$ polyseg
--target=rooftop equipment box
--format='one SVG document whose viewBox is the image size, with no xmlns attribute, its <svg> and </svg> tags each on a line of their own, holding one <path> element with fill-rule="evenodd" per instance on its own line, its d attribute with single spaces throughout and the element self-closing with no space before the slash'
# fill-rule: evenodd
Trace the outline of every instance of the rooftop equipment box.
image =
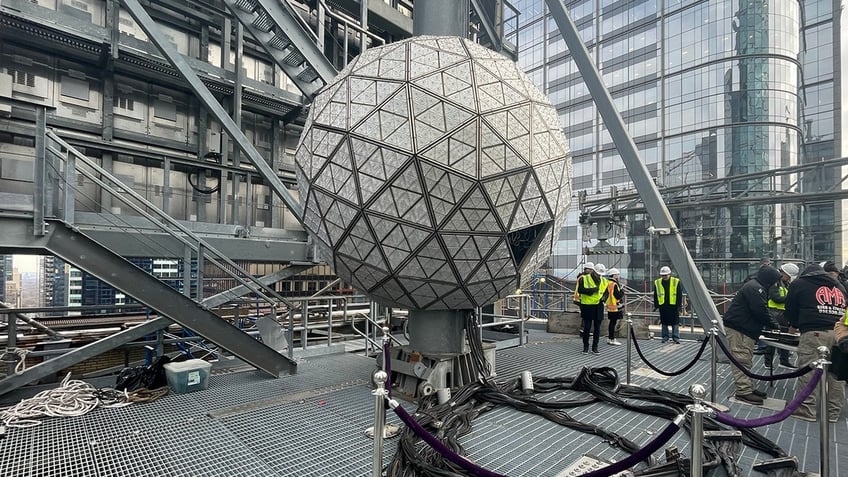
<svg viewBox="0 0 848 477">
<path fill-rule="evenodd" d="M 164 367 L 168 383 L 171 389 L 175 393 L 185 393 L 200 390 L 207 389 L 208 385 L 208 379 L 212 364 L 201 359 L 192 359 L 181 362 L 173 362 L 165 364 Z"/>
</svg>

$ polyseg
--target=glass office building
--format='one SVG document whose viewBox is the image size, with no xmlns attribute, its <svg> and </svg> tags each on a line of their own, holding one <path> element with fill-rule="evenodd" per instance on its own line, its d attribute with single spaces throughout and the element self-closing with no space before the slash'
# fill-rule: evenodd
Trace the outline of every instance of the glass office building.
<svg viewBox="0 0 848 477">
<path fill-rule="evenodd" d="M 840 44 L 838 1 L 736 0 L 582 0 L 565 2 L 648 168 L 660 189 L 794 166 L 841 156 L 840 120 L 838 55 Z M 519 63 L 558 108 L 574 158 L 574 197 L 568 221 L 549 265 L 553 274 L 573 277 L 583 259 L 621 267 L 632 285 L 650 282 L 667 260 L 664 249 L 645 232 L 651 221 L 644 213 L 626 216 L 625 233 L 609 240 L 622 248 L 624 254 L 585 255 L 585 247 L 593 243 L 587 227 L 578 223 L 577 193 L 585 191 L 587 198 L 605 196 L 613 185 L 620 191 L 633 187 L 628 174 L 552 18 L 547 13 L 543 0 L 520 0 L 515 3 L 522 13 L 518 33 Z M 727 206 L 703 207 L 693 200 L 689 205 L 672 209 L 672 214 L 707 283 L 713 289 L 742 282 L 765 255 L 780 260 L 841 259 L 841 213 L 836 202 L 802 206 L 789 200 L 763 203 L 728 202 Z M 734 181 L 733 192 L 768 195 L 790 186 L 788 177 Z M 804 180 L 803 191 L 829 186 L 821 181 L 841 181 L 839 169 L 814 181 Z"/>
</svg>

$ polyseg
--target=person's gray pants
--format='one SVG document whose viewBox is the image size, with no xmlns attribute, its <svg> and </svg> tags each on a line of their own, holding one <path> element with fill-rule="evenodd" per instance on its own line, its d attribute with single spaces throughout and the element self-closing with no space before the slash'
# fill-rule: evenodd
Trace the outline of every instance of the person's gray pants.
<svg viewBox="0 0 848 477">
<path fill-rule="evenodd" d="M 800 367 L 811 363 L 819 358 L 817 350 L 818 346 L 825 346 L 829 350 L 835 343 L 835 337 L 833 329 L 826 331 L 809 331 L 801 334 L 797 351 L 798 359 L 797 365 Z M 836 379 L 832 373 L 827 373 L 827 382 L 828 390 L 826 398 L 827 399 L 828 419 L 834 420 L 840 416 L 842 408 L 845 402 L 845 383 Z M 811 416 L 817 416 L 816 396 L 818 391 L 814 391 L 800 406 L 799 412 Z M 811 379 L 812 372 L 799 377 L 797 382 L 796 393 L 805 387 Z"/>
<path fill-rule="evenodd" d="M 730 350 L 737 361 L 747 369 L 750 370 L 752 366 L 753 356 L 753 352 L 756 344 L 755 340 L 732 328 L 726 327 L 726 336 Z M 754 388 L 750 379 L 740 370 L 735 365 L 731 363 L 731 371 L 735 385 L 735 395 L 747 395 L 752 393 Z"/>
</svg>

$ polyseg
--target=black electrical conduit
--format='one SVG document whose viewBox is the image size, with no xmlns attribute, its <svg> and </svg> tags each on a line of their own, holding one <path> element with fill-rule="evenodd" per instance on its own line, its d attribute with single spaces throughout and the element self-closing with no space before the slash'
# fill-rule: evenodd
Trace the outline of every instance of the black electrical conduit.
<svg viewBox="0 0 848 477">
<path fill-rule="evenodd" d="M 698 361 L 704 352 L 709 340 L 708 339 L 704 339 L 699 350 L 691 362 L 678 371 L 672 372 L 663 371 L 652 364 L 648 360 L 644 355 L 639 345 L 633 328 L 630 328 L 631 340 L 639 356 L 647 366 L 656 372 L 662 375 L 671 377 L 680 375 L 691 369 Z"/>
<path fill-rule="evenodd" d="M 754 419 L 746 420 L 739 419 L 731 415 L 721 412 L 716 412 L 715 419 L 721 423 L 739 428 L 748 428 L 759 427 L 776 423 L 788 418 L 790 414 L 799 408 L 803 401 L 809 397 L 815 390 L 823 374 L 823 369 L 815 369 L 809 382 L 803 390 L 781 411 L 775 414 Z"/>
<path fill-rule="evenodd" d="M 748 377 L 764 381 L 771 381 L 795 378 L 803 375 L 813 370 L 813 368 L 808 364 L 788 373 L 773 375 L 760 375 L 752 372 L 739 362 L 730 350 L 728 350 L 725 344 L 721 339 L 717 339 L 719 346 L 733 364 Z"/>
</svg>

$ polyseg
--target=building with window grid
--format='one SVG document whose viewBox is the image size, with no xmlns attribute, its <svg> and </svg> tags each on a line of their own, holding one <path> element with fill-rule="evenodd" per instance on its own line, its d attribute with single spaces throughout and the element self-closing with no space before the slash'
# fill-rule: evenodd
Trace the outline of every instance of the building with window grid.
<svg viewBox="0 0 848 477">
<path fill-rule="evenodd" d="M 845 41 L 840 33 L 839 2 L 822 0 L 800 2 L 732 0 L 651 0 L 643 1 L 583 0 L 565 2 L 648 168 L 660 189 L 846 156 L 840 117 L 843 92 L 839 55 Z M 686 207 L 673 210 L 673 216 L 709 287 L 742 282 L 765 256 L 780 260 L 843 259 L 841 202 L 830 201 L 806 206 L 777 201 L 768 205 L 737 204 L 726 207 Z M 633 185 L 581 77 L 542 0 L 518 0 L 515 5 L 522 12 L 518 34 L 519 63 L 558 108 L 574 158 L 573 189 L 590 197 L 607 194 L 613 186 L 622 191 Z M 623 247 L 624 254 L 584 255 L 595 242 L 598 230 L 580 222 L 577 199 L 549 265 L 554 274 L 573 277 L 583 259 L 623 268 L 632 285 L 653 280 L 660 266 L 668 263 L 665 253 L 645 231 L 650 224 L 645 214 L 628 215 L 620 237 L 613 236 L 609 243 Z M 790 185 L 779 180 L 750 180 L 733 183 L 737 187 L 772 194 Z M 804 192 L 830 187 L 843 176 L 838 170 L 802 184 Z"/>
</svg>

